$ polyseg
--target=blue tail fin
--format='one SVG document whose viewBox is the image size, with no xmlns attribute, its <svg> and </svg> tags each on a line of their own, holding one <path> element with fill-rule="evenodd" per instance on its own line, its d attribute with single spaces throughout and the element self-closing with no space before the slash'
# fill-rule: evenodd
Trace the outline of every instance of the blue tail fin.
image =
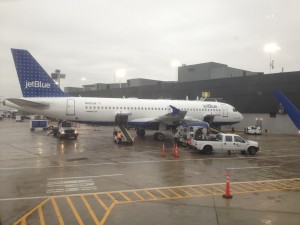
<svg viewBox="0 0 300 225">
<path fill-rule="evenodd" d="M 279 91 L 277 90 L 275 90 L 274 93 L 280 103 L 281 103 L 285 110 L 288 114 L 290 118 L 298 129 L 299 131 L 300 129 L 300 112 L 298 108 L 285 96 Z"/>
<path fill-rule="evenodd" d="M 40 65 L 27 50 L 17 49 L 11 49 L 13 57 L 21 88 L 23 97 L 64 97 L 69 96 L 60 89 L 46 72 Z"/>
</svg>

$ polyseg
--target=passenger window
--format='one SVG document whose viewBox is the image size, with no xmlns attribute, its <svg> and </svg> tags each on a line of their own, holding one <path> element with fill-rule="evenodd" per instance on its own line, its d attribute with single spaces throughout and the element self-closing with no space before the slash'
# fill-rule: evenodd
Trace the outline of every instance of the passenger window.
<svg viewBox="0 0 300 225">
<path fill-rule="evenodd" d="M 232 142 L 232 136 L 225 136 L 225 141 L 228 142 Z"/>
</svg>

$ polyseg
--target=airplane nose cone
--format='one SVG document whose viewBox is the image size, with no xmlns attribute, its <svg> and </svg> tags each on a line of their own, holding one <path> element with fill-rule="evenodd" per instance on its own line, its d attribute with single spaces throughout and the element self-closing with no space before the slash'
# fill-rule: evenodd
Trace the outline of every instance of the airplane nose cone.
<svg viewBox="0 0 300 225">
<path fill-rule="evenodd" d="M 242 121 L 244 117 L 243 116 L 240 112 L 239 114 L 240 120 Z"/>
</svg>

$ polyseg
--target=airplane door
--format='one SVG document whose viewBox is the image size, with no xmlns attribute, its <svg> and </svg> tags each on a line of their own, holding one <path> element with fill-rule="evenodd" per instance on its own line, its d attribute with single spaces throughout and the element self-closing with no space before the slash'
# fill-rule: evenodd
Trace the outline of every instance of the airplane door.
<svg viewBox="0 0 300 225">
<path fill-rule="evenodd" d="M 222 109 L 223 113 L 223 117 L 228 117 L 228 110 L 226 104 L 221 104 Z"/>
<path fill-rule="evenodd" d="M 74 116 L 75 114 L 75 100 L 71 99 L 69 99 L 67 100 L 66 111 L 66 115 L 70 116 Z"/>
</svg>

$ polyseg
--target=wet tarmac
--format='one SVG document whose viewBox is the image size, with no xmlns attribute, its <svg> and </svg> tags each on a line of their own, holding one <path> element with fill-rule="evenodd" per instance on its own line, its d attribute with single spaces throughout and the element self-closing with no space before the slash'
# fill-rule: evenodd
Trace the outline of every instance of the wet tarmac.
<svg viewBox="0 0 300 225">
<path fill-rule="evenodd" d="M 4 119 L 0 124 L 0 153 L 1 157 L 0 174 L 0 224 L 114 224 L 203 224 L 207 225 L 214 224 L 249 224 L 253 225 L 260 224 L 299 224 L 300 218 L 300 136 L 294 135 L 265 134 L 261 136 L 253 136 L 241 135 L 247 139 L 259 141 L 261 149 L 255 156 L 242 155 L 238 152 L 229 155 L 224 152 L 216 152 L 211 155 L 203 155 L 196 151 L 179 147 L 179 158 L 173 157 L 173 139 L 171 134 L 167 135 L 165 146 L 166 157 L 161 157 L 163 143 L 155 141 L 151 136 L 152 132 L 146 132 L 145 138 L 137 138 L 134 130 L 129 130 L 135 138 L 134 145 L 116 145 L 112 140 L 113 127 L 96 127 L 80 125 L 78 140 L 69 139 L 61 140 L 46 134 L 50 131 L 37 130 L 32 132 L 29 128 L 29 121 L 18 123 L 10 119 Z M 225 192 L 226 172 L 229 168 L 233 198 L 229 200 L 222 197 Z"/>
</svg>

